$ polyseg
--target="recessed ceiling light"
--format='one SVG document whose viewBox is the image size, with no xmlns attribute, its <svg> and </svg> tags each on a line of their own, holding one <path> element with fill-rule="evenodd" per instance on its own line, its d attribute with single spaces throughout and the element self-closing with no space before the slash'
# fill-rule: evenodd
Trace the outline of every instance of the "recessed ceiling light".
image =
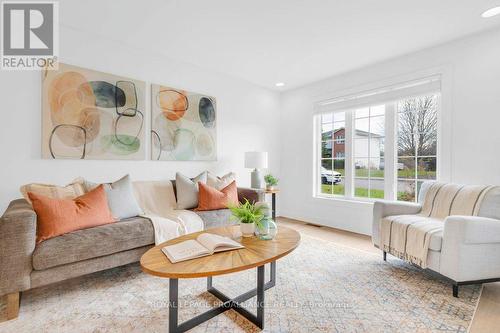
<svg viewBox="0 0 500 333">
<path fill-rule="evenodd" d="M 286 83 L 280 82 L 279 82 L 274 85 L 277 87 L 283 87 L 285 84 Z"/>
<path fill-rule="evenodd" d="M 498 6 L 490 9 L 484 12 L 483 12 L 481 16 L 484 18 L 489 18 L 500 14 L 500 6 Z"/>
</svg>

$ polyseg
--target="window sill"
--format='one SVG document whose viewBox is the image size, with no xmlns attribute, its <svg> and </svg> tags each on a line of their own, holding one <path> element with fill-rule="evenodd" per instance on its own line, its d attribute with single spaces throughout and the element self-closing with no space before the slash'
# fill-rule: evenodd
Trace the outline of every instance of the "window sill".
<svg viewBox="0 0 500 333">
<path fill-rule="evenodd" d="M 336 196 L 318 195 L 314 195 L 312 199 L 327 201 L 347 202 L 352 203 L 356 203 L 369 205 L 373 205 L 374 202 L 378 200 L 385 200 L 383 199 L 359 198 L 351 197 Z"/>
</svg>

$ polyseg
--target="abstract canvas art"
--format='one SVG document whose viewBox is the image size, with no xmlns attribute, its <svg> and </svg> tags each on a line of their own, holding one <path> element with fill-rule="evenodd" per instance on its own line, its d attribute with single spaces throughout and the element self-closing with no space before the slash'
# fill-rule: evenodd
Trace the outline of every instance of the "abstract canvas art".
<svg viewBox="0 0 500 333">
<path fill-rule="evenodd" d="M 207 161 L 216 160 L 217 156 L 216 127 L 216 101 L 214 97 L 159 85 L 153 84 L 151 89 L 152 95 L 151 140 L 152 144 L 151 153 L 153 160 L 164 160 L 185 161 L 189 160 L 200 161 Z"/>
<path fill-rule="evenodd" d="M 48 70 L 43 72 L 42 81 L 42 152 L 43 158 L 52 159 L 120 159 L 137 160 L 145 158 L 144 132 L 145 102 L 145 83 L 140 81 L 60 63 L 58 70 Z"/>
</svg>

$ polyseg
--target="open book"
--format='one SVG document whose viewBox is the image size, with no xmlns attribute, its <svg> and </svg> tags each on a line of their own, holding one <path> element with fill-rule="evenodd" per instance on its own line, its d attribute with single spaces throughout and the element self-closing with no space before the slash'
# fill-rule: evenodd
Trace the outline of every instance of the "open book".
<svg viewBox="0 0 500 333">
<path fill-rule="evenodd" d="M 167 257 L 173 263 L 211 255 L 216 252 L 228 251 L 229 250 L 244 248 L 241 244 L 227 237 L 209 233 L 202 233 L 194 240 L 189 240 L 176 244 L 163 247 L 162 251 Z"/>
</svg>

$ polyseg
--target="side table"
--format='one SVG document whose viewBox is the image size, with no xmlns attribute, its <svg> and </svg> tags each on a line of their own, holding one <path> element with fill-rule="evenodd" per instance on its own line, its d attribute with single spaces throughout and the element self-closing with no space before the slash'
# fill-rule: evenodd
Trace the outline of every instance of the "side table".
<svg viewBox="0 0 500 333">
<path fill-rule="evenodd" d="M 265 193 L 266 194 L 271 194 L 272 198 L 272 218 L 275 222 L 276 220 L 276 196 L 279 192 L 279 190 L 277 189 L 271 190 L 267 190 L 266 188 Z"/>
</svg>

